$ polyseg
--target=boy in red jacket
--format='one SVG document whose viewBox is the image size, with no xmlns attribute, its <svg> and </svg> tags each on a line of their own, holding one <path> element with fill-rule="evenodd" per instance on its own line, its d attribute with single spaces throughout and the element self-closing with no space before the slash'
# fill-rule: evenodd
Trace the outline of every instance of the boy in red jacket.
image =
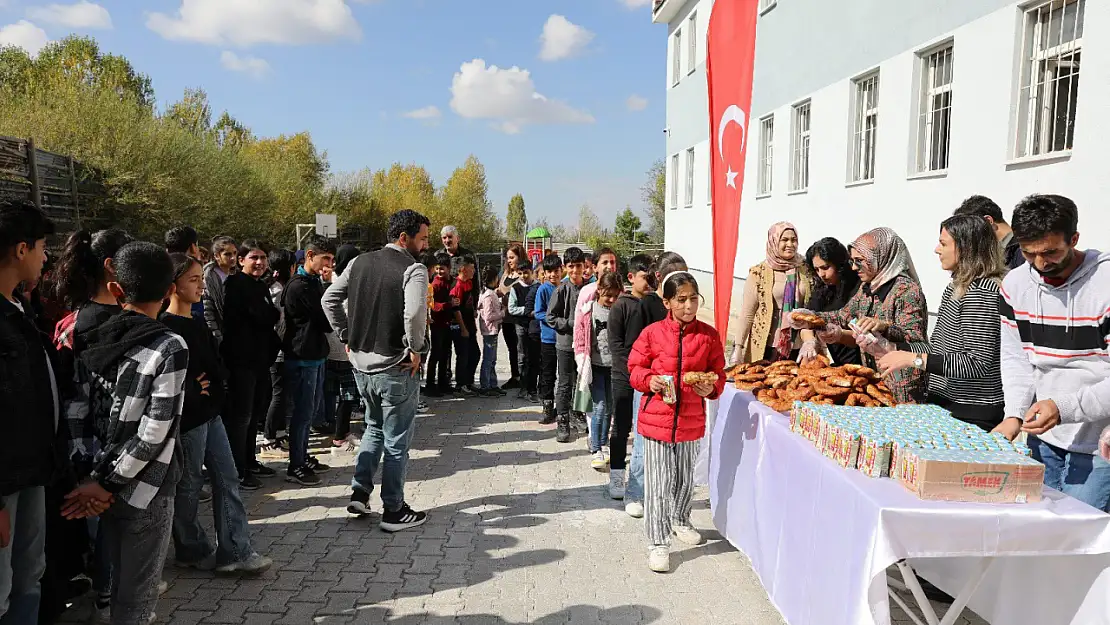
<svg viewBox="0 0 1110 625">
<path fill-rule="evenodd" d="M 723 347 L 717 332 L 710 326 L 696 319 L 700 298 L 696 280 L 688 272 L 675 272 L 665 277 L 662 285 L 664 300 L 669 311 L 668 317 L 647 327 L 634 344 L 629 359 L 630 381 L 633 388 L 644 393 L 637 426 L 644 442 L 645 492 L 645 526 L 649 541 L 649 569 L 658 572 L 669 571 L 669 543 L 672 533 L 682 542 L 693 545 L 700 544 L 702 537 L 690 524 L 694 478 L 694 467 L 706 423 L 705 399 L 717 399 L 725 384 Z M 685 384 L 683 374 L 710 372 L 718 375 L 715 383 Z"/>
<path fill-rule="evenodd" d="M 432 300 L 429 304 L 431 332 L 431 351 L 427 368 L 426 385 L 422 395 L 429 397 L 438 397 L 450 392 L 450 365 L 452 349 L 451 325 L 455 311 L 451 304 L 450 257 L 446 252 L 440 251 L 434 255 L 434 276 L 429 285 Z"/>
</svg>

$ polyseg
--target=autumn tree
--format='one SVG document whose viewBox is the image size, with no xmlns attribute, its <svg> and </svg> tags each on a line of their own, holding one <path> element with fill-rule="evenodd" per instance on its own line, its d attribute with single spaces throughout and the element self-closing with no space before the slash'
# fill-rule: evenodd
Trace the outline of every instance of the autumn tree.
<svg viewBox="0 0 1110 625">
<path fill-rule="evenodd" d="M 504 240 L 501 220 L 494 213 L 488 195 L 488 185 L 484 165 L 472 154 L 467 159 L 464 164 L 455 170 L 438 193 L 438 210 L 434 215 L 430 215 L 434 229 L 446 225 L 456 225 L 466 246 L 475 251 L 494 251 L 499 249 Z"/>
<path fill-rule="evenodd" d="M 528 221 L 523 196 L 520 194 L 515 194 L 511 199 L 508 206 L 506 217 L 506 235 L 510 240 L 517 241 L 523 241 L 528 229 Z"/>
<path fill-rule="evenodd" d="M 150 78 L 136 71 L 129 61 L 122 56 L 102 53 L 95 39 L 71 35 L 58 41 L 48 43 L 33 60 L 21 49 L 10 47 L 0 52 L 0 83 L 5 89 L 26 95 L 43 94 L 62 85 L 81 86 L 112 94 L 118 99 L 130 101 L 148 109 L 153 108 L 154 94 Z"/>
<path fill-rule="evenodd" d="M 165 117 L 189 133 L 199 137 L 207 137 L 212 128 L 211 121 L 211 109 L 206 92 L 202 89 L 196 88 L 186 88 L 182 99 L 170 105 L 165 113 Z"/>
<path fill-rule="evenodd" d="M 664 159 L 660 159 L 655 162 L 647 173 L 648 179 L 641 188 L 641 196 L 648 209 L 648 233 L 652 241 L 659 243 L 663 243 L 665 236 L 666 198 L 666 168 Z"/>
</svg>

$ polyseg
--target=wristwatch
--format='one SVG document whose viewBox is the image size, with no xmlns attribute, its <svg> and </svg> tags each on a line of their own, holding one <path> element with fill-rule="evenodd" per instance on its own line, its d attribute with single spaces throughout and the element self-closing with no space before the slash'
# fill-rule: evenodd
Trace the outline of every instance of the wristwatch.
<svg viewBox="0 0 1110 625">
<path fill-rule="evenodd" d="M 921 355 L 917 355 L 913 362 L 914 367 L 918 369 L 924 369 L 925 365 L 925 360 Z"/>
</svg>

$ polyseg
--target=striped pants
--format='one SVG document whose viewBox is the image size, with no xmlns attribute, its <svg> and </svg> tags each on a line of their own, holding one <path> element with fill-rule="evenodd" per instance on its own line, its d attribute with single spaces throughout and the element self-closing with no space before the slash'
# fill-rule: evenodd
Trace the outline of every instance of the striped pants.
<svg viewBox="0 0 1110 625">
<path fill-rule="evenodd" d="M 663 442 L 643 437 L 645 482 L 644 507 L 644 518 L 648 541 L 651 546 L 669 545 L 672 529 L 676 525 L 689 527 L 694 486 L 694 467 L 699 450 L 700 441 L 673 443 Z"/>
</svg>

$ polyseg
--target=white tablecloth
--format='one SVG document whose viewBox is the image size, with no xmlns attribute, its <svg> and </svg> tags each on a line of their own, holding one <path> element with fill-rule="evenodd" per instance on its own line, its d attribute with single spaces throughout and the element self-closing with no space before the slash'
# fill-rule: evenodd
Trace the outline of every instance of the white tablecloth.
<svg viewBox="0 0 1110 625">
<path fill-rule="evenodd" d="M 716 529 L 749 557 L 772 601 L 791 625 L 887 625 L 889 621 L 886 569 L 906 558 L 924 577 L 954 596 L 981 557 L 997 557 L 968 606 L 994 625 L 1110 625 L 1110 516 L 1048 488 L 1043 502 L 1021 506 L 922 501 L 903 489 L 895 480 L 869 478 L 854 470 L 843 469 L 821 455 L 808 441 L 790 432 L 787 418 L 729 386 L 721 399 L 712 433 L 709 460 L 710 497 Z"/>
</svg>

